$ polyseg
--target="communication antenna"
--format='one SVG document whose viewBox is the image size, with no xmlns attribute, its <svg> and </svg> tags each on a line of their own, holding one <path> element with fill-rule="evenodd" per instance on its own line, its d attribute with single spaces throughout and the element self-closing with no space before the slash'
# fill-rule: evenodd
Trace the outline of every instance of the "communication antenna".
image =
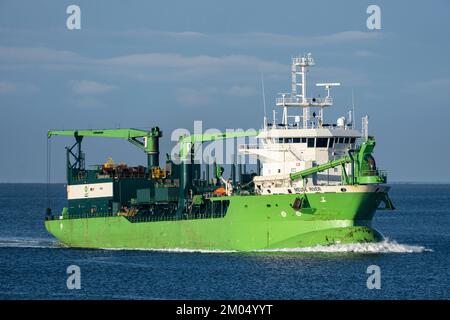
<svg viewBox="0 0 450 320">
<path fill-rule="evenodd" d="M 263 72 L 261 72 L 261 76 L 262 94 L 263 101 L 264 115 L 264 125 L 263 123 L 264 128 L 267 128 L 267 120 L 266 107 L 265 90 L 264 81 L 264 77 Z"/>
<path fill-rule="evenodd" d="M 285 128 L 288 129 L 287 122 L 289 117 L 288 113 L 288 109 L 292 107 L 302 108 L 303 113 L 302 120 L 303 124 L 301 128 L 306 129 L 314 124 L 310 116 L 310 107 L 320 107 L 318 121 L 320 128 L 323 122 L 323 109 L 333 105 L 333 100 L 330 94 L 331 87 L 337 86 L 341 83 L 320 83 L 316 86 L 323 86 L 327 92 L 327 96 L 324 98 L 308 98 L 306 91 L 307 87 L 306 82 L 306 75 L 308 68 L 315 65 L 314 59 L 312 57 L 311 52 L 306 55 L 292 58 L 291 71 L 291 92 L 287 94 L 280 93 L 281 97 L 276 97 L 276 106 L 283 107 L 283 119 L 282 123 L 286 124 Z"/>
<path fill-rule="evenodd" d="M 324 100 L 324 106 L 327 105 L 332 105 L 332 99 L 330 93 L 331 88 L 334 87 L 342 85 L 339 83 L 316 83 L 316 86 L 319 87 L 324 87 L 327 92 L 327 95 Z M 323 123 L 323 107 L 321 107 L 319 111 L 319 123 Z"/>
<path fill-rule="evenodd" d="M 354 98 L 354 91 L 352 87 L 352 119 L 356 119 L 355 109 Z M 355 121 L 352 120 L 352 129 L 355 129 Z"/>
</svg>

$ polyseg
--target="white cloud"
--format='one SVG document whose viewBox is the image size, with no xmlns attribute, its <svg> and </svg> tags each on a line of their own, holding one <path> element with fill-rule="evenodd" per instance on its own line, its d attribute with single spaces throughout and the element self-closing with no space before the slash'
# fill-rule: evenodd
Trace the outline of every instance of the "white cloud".
<svg viewBox="0 0 450 320">
<path fill-rule="evenodd" d="M 91 97 L 80 97 L 82 98 L 69 100 L 69 103 L 74 106 L 78 108 L 87 109 L 94 109 L 101 108 L 105 107 L 105 104 L 101 101 L 95 98 Z"/>
<path fill-rule="evenodd" d="M 424 86 L 429 88 L 438 89 L 443 89 L 445 88 L 446 90 L 450 89 L 450 78 L 446 77 L 448 78 L 437 78 L 429 80 L 424 81 L 418 84 L 418 86 Z"/>
<path fill-rule="evenodd" d="M 257 91 L 254 87 L 248 86 L 233 86 L 229 88 L 205 87 L 200 89 L 188 88 L 182 88 L 177 90 L 176 95 L 176 99 L 179 104 L 183 106 L 190 107 L 199 107 L 212 106 L 215 100 L 220 99 L 226 96 L 243 98 L 256 95 Z"/>
<path fill-rule="evenodd" d="M 415 101 L 422 101 L 420 103 L 431 104 L 435 107 L 445 107 L 449 104 L 450 98 L 449 90 L 450 88 L 450 77 L 437 77 L 437 78 L 420 81 L 411 82 L 411 81 L 400 84 L 399 89 L 402 94 L 406 94 L 410 96 L 414 96 Z"/>
<path fill-rule="evenodd" d="M 271 73 L 278 73 L 286 68 L 286 65 L 252 56 L 244 55 L 229 55 L 219 56 L 201 55 L 191 56 L 169 53 L 142 53 L 122 55 L 109 58 L 95 58 L 85 57 L 73 52 L 41 48 L 0 47 L 0 69 L 9 70 L 22 70 L 28 68 L 48 70 L 62 72 L 84 72 L 110 76 L 124 76 L 139 80 L 150 81 L 184 81 L 188 79 L 211 78 L 211 75 L 220 75 L 223 80 L 227 74 L 232 77 L 251 75 L 264 71 L 269 77 Z M 106 90 L 112 88 L 96 87 L 94 90 Z M 94 87 L 86 83 L 86 87 Z"/>
<path fill-rule="evenodd" d="M 348 42 L 377 40 L 385 36 L 379 32 L 346 31 L 325 35 L 309 36 L 295 35 L 261 32 L 254 32 L 231 34 L 222 33 L 216 34 L 208 34 L 190 31 L 183 31 L 179 32 L 148 29 L 140 29 L 138 30 L 128 30 L 114 34 L 118 36 L 121 36 L 152 39 L 150 38 L 158 38 L 158 40 L 171 40 L 212 43 L 219 45 L 244 47 L 265 46 L 274 47 L 285 46 L 298 47 L 300 46 L 305 47 L 319 46 L 344 43 Z"/>
<path fill-rule="evenodd" d="M 132 30 L 127 30 L 114 33 L 114 35 L 119 36 L 123 36 L 128 38 L 131 37 L 136 37 L 140 38 L 149 37 L 154 38 L 152 37 L 167 38 L 181 40 L 193 40 L 208 37 L 206 34 L 198 32 L 188 31 L 184 31 L 178 32 L 158 30 L 148 29 L 130 29 Z"/>
<path fill-rule="evenodd" d="M 125 77 L 141 81 L 176 82 L 196 81 L 200 79 L 219 79 L 228 82 L 238 79 L 245 81 L 254 81 L 256 73 L 265 72 L 267 80 L 284 78 L 288 69 L 288 59 L 285 64 L 249 55 L 235 54 L 216 56 L 203 54 L 195 55 L 185 55 L 177 53 L 153 52 L 139 52 L 104 58 L 96 58 L 84 56 L 75 52 L 39 47 L 10 47 L 0 46 L 0 69 L 7 70 L 17 70 L 21 68 L 38 68 L 61 72 L 85 72 L 91 74 L 112 77 Z M 325 35 L 307 36 L 257 32 L 230 34 L 208 34 L 190 31 L 175 32 L 146 29 L 104 33 L 115 38 L 122 36 L 142 38 L 149 37 L 157 37 L 171 44 L 179 40 L 187 41 L 200 48 L 227 46 L 235 47 L 239 49 L 258 46 L 269 47 L 284 47 L 284 50 L 293 53 L 302 48 L 350 42 L 373 41 L 384 37 L 384 33 L 377 32 L 347 31 Z M 72 90 L 82 92 L 88 91 L 105 92 L 113 88 L 86 83 L 75 85 Z M 355 55 L 367 56 L 367 52 L 359 52 Z"/>
<path fill-rule="evenodd" d="M 0 82 L 0 94 L 8 94 L 16 92 L 16 86 L 13 84 L 9 82 Z"/>
<path fill-rule="evenodd" d="M 74 93 L 79 94 L 95 94 L 108 92 L 113 90 L 117 87 L 109 85 L 93 81 L 81 80 L 83 81 L 76 81 L 74 80 L 69 82 L 69 85 Z"/>
<path fill-rule="evenodd" d="M 284 46 L 296 48 L 301 47 L 308 48 L 314 46 L 321 46 L 333 44 L 338 44 L 350 42 L 371 41 L 384 38 L 388 33 L 384 32 L 362 31 L 350 30 L 321 35 L 315 35 L 287 34 L 263 32 L 223 33 L 206 33 L 188 30 L 182 31 L 172 31 L 141 28 L 115 31 L 96 29 L 90 29 L 89 33 L 83 36 L 91 39 L 102 38 L 109 38 L 113 40 L 120 40 L 133 38 L 134 41 L 143 41 L 147 42 L 152 41 L 169 44 L 178 43 L 191 43 L 197 45 L 218 45 L 236 47 L 240 48 L 245 47 L 263 46 L 264 47 L 277 47 Z M 41 38 L 47 35 L 47 30 L 0 28 L 0 38 L 7 36 L 17 38 L 27 36 L 35 38 Z M 63 31 L 57 31 L 52 30 L 52 33 L 57 32 L 59 36 L 64 36 Z M 46 48 L 41 48 L 42 53 Z"/>
<path fill-rule="evenodd" d="M 250 55 L 235 54 L 216 56 L 203 54 L 197 55 L 186 55 L 175 53 L 153 52 L 145 52 L 126 54 L 104 58 L 96 58 L 84 56 L 70 51 L 45 48 L 0 47 L 0 69 L 9 70 L 16 70 L 28 68 L 40 68 L 45 72 L 49 70 L 56 72 L 70 72 L 88 74 L 93 77 L 99 77 L 118 78 L 123 77 L 139 81 L 154 81 L 160 83 L 165 82 L 182 84 L 187 82 L 204 80 L 231 84 L 237 80 L 244 84 L 251 84 L 256 82 L 260 73 L 264 72 L 266 80 L 280 81 L 289 76 L 289 59 L 282 63 Z M 234 42 L 236 46 L 245 46 L 254 44 L 275 46 L 282 45 L 292 45 L 296 48 L 305 47 L 350 41 L 374 40 L 383 37 L 383 33 L 371 32 L 349 31 L 320 36 L 305 37 L 268 33 L 247 33 L 232 35 L 209 35 L 193 32 L 177 32 L 155 31 L 139 31 L 161 36 L 176 37 L 182 37 L 188 39 L 211 41 L 210 45 L 214 45 L 213 41 L 218 41 L 224 43 Z M 104 84 L 89 82 L 72 83 L 71 88 L 76 93 L 90 94 L 112 91 L 114 87 Z M 229 91 L 229 95 L 251 95 L 251 89 L 235 88 Z M 315 67 L 314 74 L 319 74 L 320 69 Z M 340 76 L 353 72 L 349 70 L 340 74 Z M 340 77 L 339 81 L 347 80 Z M 360 52 L 360 55 L 368 54 Z"/>
<path fill-rule="evenodd" d="M 245 97 L 252 96 L 256 95 L 257 92 L 255 88 L 254 87 L 246 86 L 232 86 L 227 92 L 230 96 Z"/>
<path fill-rule="evenodd" d="M 384 36 L 382 33 L 378 32 L 372 32 L 352 31 L 343 31 L 345 32 L 340 32 L 328 35 L 316 37 L 313 37 L 313 39 L 322 40 L 328 42 L 335 42 L 333 43 L 342 42 L 352 41 L 371 40 L 375 40 L 383 38 Z M 324 43 L 322 44 L 326 44 L 328 43 Z"/>
<path fill-rule="evenodd" d="M 230 35 L 217 36 L 217 40 L 226 44 L 234 46 L 267 46 L 274 47 L 285 46 L 309 48 L 315 46 L 319 46 L 367 40 L 373 40 L 380 39 L 383 35 L 380 33 L 355 31 L 345 31 L 327 35 L 311 36 L 302 36 L 271 33 L 263 33 L 259 32 Z"/>
<path fill-rule="evenodd" d="M 41 90 L 36 85 L 25 83 L 17 83 L 6 81 L 0 81 L 0 93 L 1 95 L 12 94 L 33 94 L 38 92 Z"/>
<path fill-rule="evenodd" d="M 360 58 L 369 58 L 380 57 L 380 55 L 379 54 L 372 51 L 363 50 L 359 50 L 354 52 L 354 56 Z"/>
<path fill-rule="evenodd" d="M 204 91 L 192 89 L 182 88 L 184 89 L 179 89 L 176 94 L 176 99 L 178 103 L 182 106 L 189 107 L 204 107 L 210 105 L 212 100 L 211 99 L 209 95 L 209 94 Z"/>
<path fill-rule="evenodd" d="M 30 63 L 37 63 L 41 64 L 48 63 L 77 63 L 82 61 L 86 62 L 86 59 L 82 58 L 79 54 L 70 51 L 60 50 L 56 50 L 48 48 L 42 47 L 10 47 L 0 46 L 0 63 L 10 62 L 23 64 Z"/>
<path fill-rule="evenodd" d="M 288 72 L 288 66 L 277 62 L 246 55 L 232 55 L 216 56 L 204 55 L 190 56 L 178 54 L 166 53 L 141 53 L 121 56 L 102 60 L 97 63 L 98 68 L 103 72 L 111 76 L 120 77 L 124 76 L 130 78 L 142 81 L 149 81 L 177 83 L 183 83 L 194 81 L 206 80 L 216 82 L 233 82 L 239 79 L 239 81 L 253 81 L 261 71 L 268 75 L 277 74 Z"/>
<path fill-rule="evenodd" d="M 142 52 L 101 59 L 85 57 L 75 52 L 64 50 L 58 50 L 42 47 L 10 47 L 0 46 L 0 68 L 7 68 L 11 64 L 32 67 L 44 67 L 48 69 L 64 71 L 65 70 L 73 71 L 87 69 L 99 69 L 103 67 L 105 72 L 111 72 L 118 71 L 122 74 L 126 72 L 125 68 L 135 67 L 181 69 L 186 72 L 185 76 L 205 74 L 226 68 L 240 68 L 261 70 L 268 72 L 280 69 L 280 63 L 269 61 L 252 56 L 235 54 L 222 56 L 200 55 L 189 56 L 175 53 Z M 311 36 L 292 35 L 258 32 L 231 34 L 207 34 L 190 31 L 177 32 L 143 29 L 141 30 L 129 30 L 111 34 L 115 36 L 155 37 L 168 40 L 170 44 L 175 40 L 189 41 L 201 47 L 205 47 L 221 45 L 242 48 L 259 46 L 268 47 L 291 47 L 296 49 L 350 42 L 371 41 L 383 38 L 385 34 L 377 32 L 347 31 L 325 35 Z M 139 69 L 135 77 L 147 77 Z M 367 55 L 367 52 L 358 52 L 357 55 Z M 112 70 L 113 67 L 123 69 L 119 70 Z"/>
<path fill-rule="evenodd" d="M 429 79 L 421 81 L 411 82 L 406 82 L 402 86 L 402 91 L 406 94 L 415 94 L 428 97 L 433 96 L 437 94 L 444 94 L 448 95 L 449 90 L 450 86 L 450 77 L 441 77 L 439 78 Z"/>
<path fill-rule="evenodd" d="M 141 54 L 133 54 L 106 59 L 99 61 L 104 65 L 149 67 L 166 68 L 180 68 L 184 69 L 193 68 L 227 68 L 231 67 L 236 68 L 242 67 L 249 68 L 256 68 L 273 70 L 281 66 L 278 63 L 260 59 L 256 57 L 243 55 L 230 55 L 215 57 L 206 55 L 190 56 L 185 56 L 180 54 L 164 53 L 143 53 Z"/>
</svg>

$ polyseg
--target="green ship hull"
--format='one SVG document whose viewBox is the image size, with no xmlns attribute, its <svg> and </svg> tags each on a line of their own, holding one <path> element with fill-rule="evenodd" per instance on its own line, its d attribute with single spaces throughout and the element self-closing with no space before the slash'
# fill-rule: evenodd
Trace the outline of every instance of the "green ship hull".
<svg viewBox="0 0 450 320">
<path fill-rule="evenodd" d="M 320 192 L 303 194 L 307 199 L 309 205 L 298 210 L 294 209 L 293 204 L 300 194 L 261 195 L 218 197 L 219 201 L 230 200 L 226 215 L 217 218 L 175 219 L 164 221 L 130 221 L 127 217 L 115 215 L 85 218 L 78 218 L 47 220 L 45 224 L 47 230 L 67 246 L 83 248 L 175 249 L 210 250 L 225 250 L 248 251 L 293 248 L 344 243 L 373 242 L 381 241 L 383 237 L 379 232 L 371 228 L 371 222 L 374 214 L 382 202 L 386 203 L 388 187 L 373 186 L 348 186 L 344 192 Z"/>
<path fill-rule="evenodd" d="M 373 154 L 376 143 L 374 137 L 368 135 L 368 117 L 364 117 L 362 131 L 356 130 L 354 124 L 341 117 L 334 123 L 324 123 L 323 108 L 331 105 L 330 88 L 340 83 L 322 83 L 327 92 L 326 98 L 307 98 L 305 88 L 306 68 L 315 64 L 310 54 L 308 56 L 292 58 L 292 79 L 293 89 L 290 96 L 277 98 L 276 105 L 283 108 L 283 121 L 277 125 L 274 112 L 273 123 L 268 124 L 265 117 L 262 130 L 234 130 L 223 132 L 197 132 L 179 135 L 175 154 L 166 154 L 165 166 L 159 163 L 159 141 L 163 132 L 156 126 L 148 130 L 131 128 L 72 130 L 52 130 L 47 133 L 48 139 L 56 135 L 74 137 L 75 143 L 66 148 L 67 206 L 59 217 L 52 214 L 52 208 L 46 208 L 46 229 L 68 247 L 84 248 L 220 250 L 249 251 L 298 248 L 325 245 L 381 241 L 383 236 L 371 227 L 372 217 L 378 209 L 394 210 L 388 195 L 387 172 L 378 169 Z M 127 141 L 146 153 L 148 166 L 129 166 L 124 163 L 117 164 L 110 158 L 102 165 L 85 166 L 85 154 L 80 146 L 85 137 L 117 138 Z M 226 158 L 219 161 L 225 166 L 229 165 L 229 177 L 224 176 L 226 169 L 218 164 L 219 147 L 214 145 L 212 159 L 206 160 L 200 146 L 204 143 L 256 137 L 258 144 L 243 144 L 236 148 L 240 157 L 233 156 L 230 164 Z M 255 170 L 247 172 L 246 156 L 256 159 Z M 300 107 L 304 115 L 288 116 L 289 107 Z M 302 93 L 297 93 L 297 87 L 302 87 Z M 226 151 L 235 151 L 227 146 Z"/>
</svg>

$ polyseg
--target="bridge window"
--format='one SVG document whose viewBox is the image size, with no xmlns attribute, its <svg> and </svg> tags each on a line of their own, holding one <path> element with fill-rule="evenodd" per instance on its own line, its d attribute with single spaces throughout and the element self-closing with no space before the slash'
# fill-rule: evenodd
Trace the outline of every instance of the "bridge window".
<svg viewBox="0 0 450 320">
<path fill-rule="evenodd" d="M 339 139 L 338 143 L 344 143 L 344 138 L 342 137 L 340 138 Z"/>
<path fill-rule="evenodd" d="M 308 138 L 307 143 L 307 147 L 310 148 L 314 148 L 315 146 L 315 138 Z"/>
<path fill-rule="evenodd" d="M 317 148 L 327 148 L 328 142 L 328 138 L 317 138 L 316 145 Z"/>
<path fill-rule="evenodd" d="M 293 138 L 293 143 L 300 143 L 301 142 L 301 138 Z"/>
<path fill-rule="evenodd" d="M 301 138 L 301 142 L 304 143 L 308 142 L 307 141 L 307 138 Z"/>
<path fill-rule="evenodd" d="M 349 143 L 350 139 L 350 138 L 347 137 L 347 139 L 346 137 L 344 143 L 347 143 L 345 144 Z"/>
<path fill-rule="evenodd" d="M 356 139 L 355 137 L 354 137 L 350 139 L 350 143 L 353 144 L 355 143 Z"/>
<path fill-rule="evenodd" d="M 284 138 L 284 143 L 292 143 L 292 138 Z"/>
<path fill-rule="evenodd" d="M 284 139 L 283 138 L 279 138 L 275 140 L 277 141 L 275 142 L 282 143 L 283 143 Z"/>
<path fill-rule="evenodd" d="M 330 138 L 329 140 L 329 144 L 328 147 L 331 148 L 332 148 L 335 140 L 334 138 Z"/>
</svg>

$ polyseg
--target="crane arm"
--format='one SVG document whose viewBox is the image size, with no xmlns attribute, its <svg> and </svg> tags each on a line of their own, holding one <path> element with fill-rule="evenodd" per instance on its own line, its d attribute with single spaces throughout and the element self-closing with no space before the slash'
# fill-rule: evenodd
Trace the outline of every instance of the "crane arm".
<svg viewBox="0 0 450 320">
<path fill-rule="evenodd" d="M 304 179 L 303 178 L 312 174 L 324 171 L 346 163 L 350 163 L 352 160 L 350 156 L 346 156 L 337 160 L 330 161 L 326 163 L 307 169 L 294 173 L 290 174 L 290 179 L 293 181 L 300 179 Z"/>
<path fill-rule="evenodd" d="M 94 136 L 101 137 L 118 138 L 127 139 L 145 137 L 151 132 L 149 131 L 140 130 L 131 128 L 129 129 L 111 129 L 89 130 L 68 130 L 52 131 L 48 131 L 48 136 L 49 138 L 54 135 L 71 136 L 90 136 L 90 137 Z"/>
<path fill-rule="evenodd" d="M 232 132 L 228 132 L 222 133 L 224 132 L 205 134 L 196 134 L 185 136 L 180 137 L 179 141 L 180 151 L 180 160 L 186 160 L 191 150 L 196 143 L 202 143 L 212 141 L 222 140 L 227 139 L 244 137 L 257 136 L 260 132 L 256 130 L 248 130 L 246 131 Z"/>
<path fill-rule="evenodd" d="M 152 141 L 155 140 L 151 138 L 158 138 L 162 136 L 162 132 L 156 127 L 149 131 L 130 128 L 126 129 L 106 129 L 84 130 L 70 130 L 48 131 L 47 137 L 50 138 L 55 135 L 66 136 L 73 136 L 77 138 L 84 137 L 95 137 L 114 138 L 127 139 L 131 143 L 136 146 L 148 153 L 153 152 L 154 147 Z M 137 140 L 142 137 L 144 141 Z"/>
<path fill-rule="evenodd" d="M 70 130 L 48 131 L 47 136 L 50 138 L 55 135 L 68 136 L 74 136 L 76 140 L 76 144 L 78 147 L 78 155 L 76 158 L 77 163 L 80 162 L 81 154 L 81 142 L 84 137 L 93 137 L 116 138 L 125 139 L 146 153 L 148 160 L 148 171 L 151 167 L 155 167 L 159 166 L 159 138 L 162 137 L 162 132 L 158 127 L 154 127 L 150 130 L 142 130 L 130 128 L 126 129 L 106 129 L 84 130 Z"/>
<path fill-rule="evenodd" d="M 348 163 L 352 163 L 352 183 L 367 184 L 387 183 L 387 177 L 384 172 L 376 169 L 375 162 L 372 155 L 375 145 L 375 140 L 370 136 L 357 150 L 350 150 L 348 155 L 336 160 L 330 161 L 326 163 L 294 173 L 289 175 L 290 180 L 293 181 L 304 178 L 309 175 L 327 170 Z M 346 175 L 344 169 L 344 174 Z"/>
</svg>

